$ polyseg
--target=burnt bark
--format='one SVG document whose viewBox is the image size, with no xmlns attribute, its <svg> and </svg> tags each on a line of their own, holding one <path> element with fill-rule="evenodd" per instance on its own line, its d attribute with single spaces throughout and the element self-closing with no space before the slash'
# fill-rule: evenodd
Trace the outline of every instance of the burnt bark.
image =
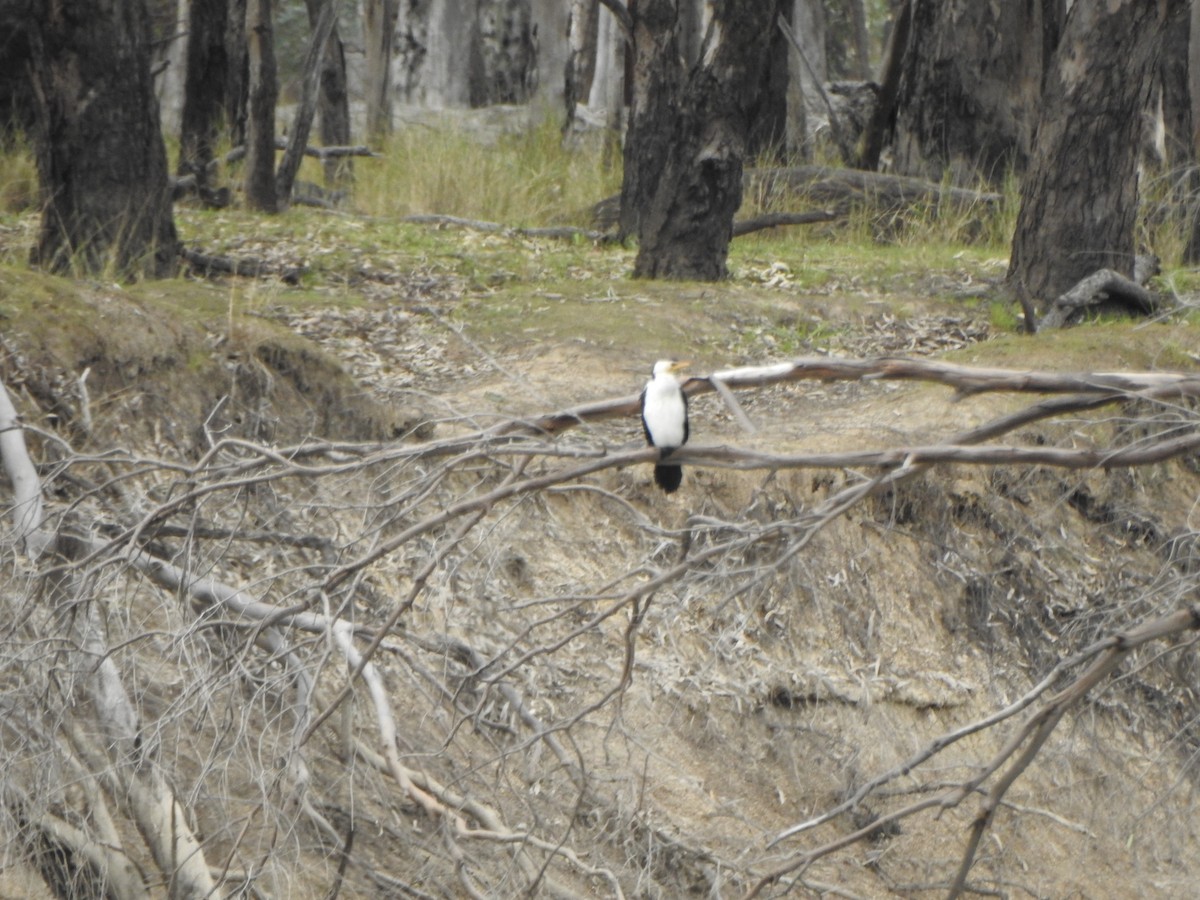
<svg viewBox="0 0 1200 900">
<path fill-rule="evenodd" d="M 114 0 L 99 5 L 90 0 L 62 0 L 56 3 L 39 3 L 29 27 L 32 84 L 37 108 L 35 139 L 43 215 L 32 262 L 53 271 L 82 271 L 92 273 L 113 269 L 120 277 L 167 276 L 176 271 L 179 245 L 172 214 L 168 167 L 150 69 L 150 32 L 145 0 Z"/>
<path fill-rule="evenodd" d="M 249 63 L 246 33 L 246 0 L 225 0 L 228 4 L 225 31 L 225 46 L 229 67 L 226 74 L 224 111 L 229 140 L 232 146 L 243 146 L 246 138 L 247 97 L 249 76 Z"/>
<path fill-rule="evenodd" d="M 900 67 L 892 144 L 896 172 L 939 180 L 948 168 L 957 182 L 966 183 L 979 177 L 996 182 L 1010 166 L 1021 172 L 1028 161 L 1046 64 L 1059 32 L 1061 0 L 1037 0 L 1027 3 L 992 3 L 982 0 L 950 4 L 935 0 L 912 0 L 910 25 Z"/>
<path fill-rule="evenodd" d="M 0 19 L 0 144 L 5 144 L 11 139 L 33 130 L 35 107 L 27 75 L 31 60 L 31 52 L 27 30 L 32 0 L 9 3 Z"/>
<path fill-rule="evenodd" d="M 777 161 L 782 162 L 786 152 L 788 106 L 789 58 L 793 48 L 780 28 L 773 28 L 771 34 L 767 54 L 767 63 L 764 67 L 759 92 L 759 100 L 752 111 L 748 139 L 748 155 L 755 158 L 766 155 L 773 157 Z M 786 21 L 791 21 L 794 0 L 778 0 L 779 15 Z"/>
<path fill-rule="evenodd" d="M 279 211 L 275 175 L 275 112 L 278 92 L 270 0 L 246 0 L 246 33 L 249 65 L 244 172 L 244 196 L 248 208 L 270 213 Z"/>
<path fill-rule="evenodd" d="M 214 158 L 224 113 L 228 78 L 231 67 L 226 44 L 226 31 L 229 6 L 227 0 L 191 0 L 187 42 L 187 64 L 181 120 L 179 164 L 177 170 L 180 175 L 194 175 L 201 195 L 211 187 L 209 183 L 210 165 Z"/>
<path fill-rule="evenodd" d="M 724 0 L 713 5 L 711 22 L 698 60 L 677 96 L 675 104 L 656 102 L 669 108 L 653 131 L 650 149 L 627 139 L 626 168 L 651 165 L 654 169 L 640 171 L 638 188 L 649 200 L 638 220 L 639 248 L 633 272 L 638 277 L 716 280 L 727 276 L 726 262 L 734 214 L 741 204 L 743 172 L 750 121 L 759 98 L 769 45 L 775 32 L 778 3 L 759 0 Z M 670 46 L 672 28 L 659 32 Z M 673 3 L 654 3 L 666 13 Z M 638 35 L 635 24 L 635 53 Z M 639 10 L 635 22 L 645 11 Z"/>
<path fill-rule="evenodd" d="M 327 41 L 321 67 L 317 111 L 320 139 L 323 146 L 348 146 L 351 142 L 351 124 L 344 47 L 335 22 Z M 325 159 L 323 163 L 326 187 L 333 188 L 346 184 L 353 178 L 352 157 L 336 156 Z M 322 4 L 321 0 L 305 0 L 311 26 L 315 30 L 319 23 L 319 15 Z"/>
<path fill-rule="evenodd" d="M 301 78 L 301 95 L 286 143 L 286 148 L 276 173 L 275 192 L 278 206 L 283 209 L 290 205 L 295 179 L 307 148 L 308 138 L 317 107 L 322 66 L 328 42 L 337 18 L 338 0 L 321 0 L 321 5 L 310 41 Z"/>
<path fill-rule="evenodd" d="M 679 7 L 678 0 L 640 0 L 630 6 L 633 16 L 632 66 L 630 116 L 626 137 L 618 232 L 622 239 L 639 233 L 642 216 L 648 211 L 674 138 L 672 125 L 677 99 L 681 94 L 685 74 L 681 59 Z"/>
<path fill-rule="evenodd" d="M 1132 275 L 1135 249 L 1134 232 L 1138 208 L 1137 164 L 1144 119 L 1162 46 L 1165 21 L 1182 0 L 1159 3 L 1119 0 L 1101 4 L 1077 0 L 1066 20 L 1063 36 L 1047 77 L 1034 155 L 1023 186 L 1007 281 L 1026 309 L 1026 328 L 1032 328 L 1035 307 L 1062 294 L 1088 274 L 1105 267 L 1127 277 Z"/>
</svg>

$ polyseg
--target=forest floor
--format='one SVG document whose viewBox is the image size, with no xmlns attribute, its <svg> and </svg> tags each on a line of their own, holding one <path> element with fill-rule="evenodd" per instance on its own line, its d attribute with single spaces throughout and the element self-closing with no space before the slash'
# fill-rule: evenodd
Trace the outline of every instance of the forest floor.
<svg viewBox="0 0 1200 900">
<path fill-rule="evenodd" d="M 1194 316 L 1151 322 L 1107 320 L 1035 337 L 1019 334 L 1013 310 L 993 293 L 1007 261 L 974 247 L 840 246 L 832 236 L 798 231 L 737 241 L 728 282 L 713 285 L 631 281 L 630 249 L 379 222 L 303 209 L 269 220 L 181 209 L 180 228 L 188 245 L 304 270 L 298 281 L 229 278 L 120 285 L 52 278 L 22 266 L 35 224 L 28 215 L 0 221 L 0 371 L 30 423 L 85 444 L 194 459 L 214 430 L 277 445 L 316 435 L 346 441 L 425 439 L 637 392 L 657 357 L 689 358 L 696 373 L 810 356 L 905 357 L 1046 372 L 1197 371 L 1200 348 Z M 1193 534 L 1200 475 L 1193 459 L 1128 470 L 1063 471 L 1031 466 L 944 467 L 842 515 L 762 589 L 732 596 L 680 589 L 645 611 L 633 679 L 619 703 L 569 734 L 609 806 L 579 820 L 569 841 L 617 877 L 626 896 L 736 896 L 769 868 L 981 766 L 1005 735 L 980 734 L 946 756 L 926 781 L 900 779 L 833 829 L 767 849 L 771 836 L 821 811 L 945 733 L 1014 701 L 1063 657 L 1100 636 L 1173 607 L 1193 590 L 1194 557 L 1176 551 Z M 1156 667 L 1147 661 L 1069 717 L 1018 784 L 979 853 L 971 889 L 1011 897 L 1191 896 L 1200 870 L 1196 821 L 1197 665 L 1194 647 Z M 769 522 L 820 502 L 860 476 L 845 469 L 749 472 L 691 467 L 676 497 L 657 495 L 646 471 L 618 470 L 590 483 L 595 499 L 555 495 L 496 522 L 488 557 L 454 633 L 521 627 L 491 622 L 484 596 L 510 610 L 573 585 L 600 585 L 618 558 L 656 560 L 655 541 L 672 542 L 693 516 L 740 523 Z M 782 385 L 740 393 L 751 435 L 712 394 L 693 403 L 692 441 L 779 451 L 886 449 L 932 443 L 1023 405 L 1009 395 L 957 399 L 943 386 L 876 380 Z M 797 891 L 851 897 L 944 895 L 978 802 L 973 798 L 940 817 L 917 816 L 798 873 Z M 622 627 L 608 623 L 520 682 L 548 717 L 568 715 L 620 669 Z M 512 821 L 536 814 L 553 837 L 555 818 L 574 803 L 566 780 L 544 782 L 554 797 L 532 814 L 519 795 L 535 760 L 488 774 L 489 800 Z M 1032 427 L 1018 434 L 1024 444 L 1100 445 L 1145 424 L 1126 410 Z M 587 430 L 585 444 L 637 445 L 640 427 L 633 417 Z M 355 845 L 363 860 L 384 870 L 396 838 L 384 831 Z M 608 881 L 560 871 L 582 894 L 611 896 Z M 452 897 L 446 875 L 431 864 L 425 891 Z M 369 896 L 380 884 L 350 875 L 342 896 Z M 474 744 L 445 765 L 486 768 Z M 446 618 L 432 602 L 409 627 L 430 627 Z M 412 741 L 438 744 L 414 725 Z"/>
</svg>

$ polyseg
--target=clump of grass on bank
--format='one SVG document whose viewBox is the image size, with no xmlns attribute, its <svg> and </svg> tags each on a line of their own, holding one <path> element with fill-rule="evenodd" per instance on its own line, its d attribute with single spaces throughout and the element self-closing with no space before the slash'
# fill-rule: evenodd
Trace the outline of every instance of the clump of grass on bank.
<svg viewBox="0 0 1200 900">
<path fill-rule="evenodd" d="M 586 210 L 599 200 L 620 190 L 620 170 L 610 164 L 599 142 L 572 150 L 564 149 L 558 126 L 549 119 L 525 133 L 503 135 L 493 143 L 485 143 L 468 134 L 411 126 L 394 134 L 381 150 L 382 158 L 360 161 L 356 167 L 355 201 L 362 211 L 375 216 L 395 216 L 422 213 L 444 214 L 524 226 L 537 226 L 563 223 L 586 224 Z"/>
<path fill-rule="evenodd" d="M 36 164 L 32 150 L 27 141 L 19 136 L 10 139 L 0 139 L 0 215 L 21 213 L 35 206 L 37 201 L 38 183 Z"/>
</svg>

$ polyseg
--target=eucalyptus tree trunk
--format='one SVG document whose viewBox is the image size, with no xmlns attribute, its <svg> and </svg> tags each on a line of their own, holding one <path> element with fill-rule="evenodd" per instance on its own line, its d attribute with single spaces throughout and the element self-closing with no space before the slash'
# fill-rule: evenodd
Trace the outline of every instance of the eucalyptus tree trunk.
<svg viewBox="0 0 1200 900">
<path fill-rule="evenodd" d="M 35 141 L 43 215 L 32 261 L 53 271 L 103 272 L 112 268 L 119 277 L 166 276 L 175 272 L 179 248 L 172 212 L 167 160 L 150 69 L 150 32 L 145 0 L 113 0 L 99 5 L 92 0 L 61 0 L 33 3 L 28 33 L 32 59 L 30 69 L 37 105 Z"/>
<path fill-rule="evenodd" d="M 759 97 L 750 120 L 747 141 L 747 153 L 750 158 L 770 157 L 773 162 L 782 163 L 786 152 L 788 128 L 790 69 L 791 56 L 796 52 L 781 28 L 772 27 L 769 34 L 766 63 L 763 67 L 758 92 Z M 791 19 L 795 0 L 778 0 L 779 15 L 787 22 Z"/>
<path fill-rule="evenodd" d="M 673 123 L 677 104 L 682 92 L 685 74 L 681 58 L 679 0 L 640 0 L 633 7 L 632 75 L 630 119 L 626 136 L 619 222 L 619 231 L 622 237 L 639 234 L 642 218 L 648 211 L 675 138 Z"/>
<path fill-rule="evenodd" d="M 566 72 L 569 56 L 568 35 L 570 12 L 570 3 L 566 0 L 528 0 L 530 20 L 536 32 L 530 34 L 533 72 L 532 96 L 546 113 L 556 115 L 563 109 L 566 90 Z"/>
<path fill-rule="evenodd" d="M 326 44 L 321 66 L 317 110 L 320 138 L 323 146 L 348 146 L 351 142 L 351 123 L 344 49 L 335 20 Z M 326 187 L 334 187 L 349 182 L 354 175 L 350 157 L 327 159 L 324 164 Z M 306 0 L 310 24 L 315 31 L 318 27 L 322 0 Z"/>
<path fill-rule="evenodd" d="M 939 181 L 948 168 L 957 183 L 970 183 L 980 176 L 993 181 L 1001 179 L 1009 165 L 1023 171 L 1030 154 L 1046 66 L 1060 33 L 1062 0 L 1037 0 L 1027 3 L 993 3 L 988 0 L 968 0 L 952 4 L 937 0 L 911 0 L 911 22 L 900 68 L 893 138 L 894 165 L 896 172 Z"/>
<path fill-rule="evenodd" d="M 225 79 L 225 125 L 231 146 L 239 146 L 245 144 L 247 111 L 248 73 L 249 65 L 246 32 L 246 5 L 249 0 L 226 0 L 229 6 L 226 14 L 225 35 L 226 56 L 229 64 Z"/>
<path fill-rule="evenodd" d="M 1149 104 L 1167 20 L 1185 0 L 1150 3 L 1139 0 L 1076 0 L 1070 12 L 1043 91 L 1036 147 L 1024 182 L 1007 280 L 1026 309 L 1027 328 L 1033 328 L 1033 309 L 1058 297 L 1084 277 L 1105 267 L 1128 277 L 1132 275 L 1139 196 L 1137 167 L 1146 110 Z"/>
<path fill-rule="evenodd" d="M 275 177 L 275 114 L 278 90 L 277 85 L 270 0 L 246 0 L 246 33 L 249 65 L 244 170 L 244 188 L 245 202 L 249 208 L 270 213 L 279 211 Z"/>
<path fill-rule="evenodd" d="M 868 81 L 872 77 L 870 61 L 870 41 L 867 10 L 865 0 L 848 0 L 847 4 L 849 11 L 853 30 L 854 58 L 852 73 L 854 78 L 863 81 Z"/>
<path fill-rule="evenodd" d="M 740 204 L 749 125 L 759 98 L 778 9 L 776 0 L 719 0 L 712 6 L 712 18 L 698 61 L 684 81 L 675 46 L 677 19 L 673 2 L 662 1 L 635 6 L 635 50 L 642 65 L 651 47 L 659 55 L 648 68 L 664 90 L 652 98 L 644 95 L 649 83 L 635 84 L 635 125 L 626 145 L 626 170 L 636 169 L 635 191 L 627 200 L 648 199 L 637 216 L 639 247 L 633 274 L 639 277 L 714 280 L 725 277 L 733 217 Z M 637 109 L 639 99 L 662 115 L 656 123 L 646 120 L 647 109 Z M 683 89 L 668 93 L 665 86 L 678 78 Z M 621 218 L 625 221 L 627 197 L 623 189 Z M 651 6 L 655 15 L 653 22 L 646 20 Z"/>
<path fill-rule="evenodd" d="M 376 138 L 391 133 L 391 90 L 392 86 L 391 69 L 395 34 L 400 0 L 365 0 L 363 36 L 365 48 L 366 66 L 365 80 L 366 124 L 368 135 Z"/>
<path fill-rule="evenodd" d="M 814 117 L 812 114 L 820 103 L 819 82 L 825 79 L 827 72 L 825 49 L 825 21 L 821 0 L 793 0 L 790 24 L 798 45 L 794 47 L 789 44 L 787 51 L 789 76 L 786 97 L 787 109 L 785 143 L 789 152 L 807 159 L 811 157 L 810 124 Z"/>
<path fill-rule="evenodd" d="M 226 41 L 226 31 L 229 6 L 227 0 L 191 0 L 187 42 L 187 68 L 181 116 L 179 174 L 193 174 L 202 192 L 209 187 L 209 165 L 213 159 L 221 128 L 226 99 L 227 83 L 231 67 Z"/>
<path fill-rule="evenodd" d="M 576 104 L 586 104 L 591 88 L 597 65 L 600 3 L 590 0 L 571 0 L 569 35 L 569 53 L 565 99 L 565 107 L 569 122 L 574 118 Z"/>
<path fill-rule="evenodd" d="M 288 138 L 286 149 L 276 174 L 275 194 L 279 208 L 286 208 L 290 203 L 294 183 L 305 151 L 320 92 L 319 88 L 323 62 L 328 42 L 336 21 L 339 0 L 320 0 L 320 6 L 306 55 L 301 81 L 301 96 Z"/>
<path fill-rule="evenodd" d="M 187 61 L 189 46 L 188 36 L 191 0 L 174 0 L 174 21 L 170 23 L 168 33 L 160 36 L 153 45 L 151 67 L 156 72 L 155 83 L 160 118 L 165 134 L 179 134 L 186 85 Z"/>
</svg>

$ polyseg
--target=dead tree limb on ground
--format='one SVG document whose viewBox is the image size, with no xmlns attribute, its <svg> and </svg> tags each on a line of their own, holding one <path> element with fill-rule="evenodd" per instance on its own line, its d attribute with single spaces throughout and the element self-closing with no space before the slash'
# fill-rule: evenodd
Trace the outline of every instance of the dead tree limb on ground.
<svg viewBox="0 0 1200 900">
<path fill-rule="evenodd" d="M 852 510 L 937 466 L 1006 465 L 1081 469 L 1136 466 L 1200 449 L 1200 437 L 1181 400 L 1200 393 L 1200 375 L 1170 373 L 1052 373 L 898 359 L 809 358 L 715 372 L 688 382 L 689 394 L 716 391 L 751 431 L 733 392 L 807 380 L 925 380 L 949 388 L 951 398 L 985 391 L 1047 396 L 966 430 L 900 446 L 802 453 L 691 444 L 677 451 L 689 466 L 763 473 L 753 501 L 767 514 L 712 507 L 671 521 L 639 496 L 657 452 L 634 441 L 637 398 L 610 399 L 480 429 L 477 417 L 446 425 L 450 435 L 417 443 L 354 444 L 316 441 L 269 448 L 234 437 L 211 441 L 193 457 L 158 460 L 132 453 L 81 454 L 59 437 L 44 496 L 38 470 L 11 446 L 24 434 L 14 409 L 0 416 L 0 448 L 14 487 L 16 528 L 6 545 L 29 558 L 52 529 L 39 523 L 106 509 L 75 538 L 80 553 L 40 564 L 68 615 L 32 619 L 45 604 L 4 591 L 5 617 L 81 663 L 32 677 L 25 632 L 0 632 L 0 711 L 25 706 L 53 725 L 32 754 L 25 743 L 13 750 L 10 717 L 0 717 L 0 759 L 56 759 L 100 802 L 88 802 L 88 838 L 156 871 L 187 850 L 177 835 L 142 854 L 109 840 L 136 827 L 170 833 L 163 815 L 195 816 L 207 837 L 195 849 L 230 862 L 206 869 L 219 887 L 232 877 L 231 862 L 293 863 L 284 833 L 316 840 L 319 876 L 339 885 L 372 857 L 342 835 L 399 818 L 398 862 L 445 895 L 544 890 L 569 897 L 580 879 L 617 897 L 644 882 L 640 859 L 604 855 L 628 834 L 711 861 L 724 886 L 782 882 L 817 851 L 805 855 L 736 860 L 684 835 L 667 840 L 642 818 L 645 775 L 631 774 L 633 704 L 625 699 L 649 681 L 656 691 L 695 692 L 704 672 L 673 673 L 685 640 L 749 666 L 766 642 L 749 641 L 750 650 L 708 644 L 726 605 L 759 622 L 767 587 L 792 599 L 798 570 L 819 564 L 820 537 Z M 892 811 L 846 838 L 992 790 L 974 827 L 981 834 L 1058 720 L 1041 709 L 1073 710 L 1124 657 L 1185 629 L 1178 617 L 1149 616 L 1067 656 L 1017 702 L 953 730 L 903 767 L 872 777 L 845 801 L 779 835 L 780 841 L 852 812 L 866 800 L 963 740 L 1026 716 L 1025 725 L 997 749 L 987 749 L 981 773 L 948 785 L 937 774 L 919 783 L 926 798 Z M 1025 426 L 1133 401 L 1169 407 L 1184 419 L 1081 441 L 996 441 Z M 151 764 L 176 754 L 177 807 L 163 805 L 158 818 L 128 812 L 159 784 L 108 761 L 110 743 Z M 848 473 L 823 495 L 767 497 L 776 472 L 795 467 Z M 569 429 L 625 415 L 631 432 Z M 88 703 L 48 688 L 68 671 Z M 91 710 L 128 709 L 106 727 L 81 718 Z M 765 703 L 754 691 L 728 690 L 739 705 Z M 572 653 L 596 647 L 598 663 L 582 665 Z M 197 729 L 218 727 L 212 744 L 197 744 Z M 103 507 L 109 496 L 134 496 L 126 507 Z M 548 570 L 543 589 L 533 585 L 530 568 Z"/>
<path fill-rule="evenodd" d="M 1126 631 L 1100 640 L 1057 666 L 1021 699 L 993 715 L 941 736 L 898 767 L 871 780 L 846 801 L 816 817 L 786 829 L 774 839 L 773 844 L 806 832 L 854 809 L 872 793 L 888 783 L 913 772 L 953 744 L 1024 711 L 1041 699 L 1041 705 L 1013 732 L 996 754 L 969 779 L 936 795 L 907 805 L 843 836 L 800 854 L 763 876 L 745 895 L 746 900 L 759 896 L 767 886 L 833 852 L 865 840 L 879 829 L 928 810 L 937 813 L 957 806 L 983 788 L 991 777 L 1004 770 L 987 793 L 975 818 L 956 876 L 947 895 L 954 899 L 968 889 L 966 882 L 981 840 L 1010 787 L 1026 771 L 1066 712 L 1084 702 L 1091 692 L 1111 676 L 1134 650 L 1150 642 L 1169 640 L 1200 629 L 1200 606 L 1190 605 Z M 1065 673 L 1086 664 L 1086 668 L 1055 693 L 1046 695 Z"/>
<path fill-rule="evenodd" d="M 288 284 L 298 284 L 304 273 L 303 267 L 285 267 L 252 258 L 236 258 L 225 256 L 208 254 L 189 248 L 181 248 L 181 255 L 195 273 L 204 277 L 211 277 L 215 275 L 231 275 L 239 277 L 258 278 L 271 277 L 278 278 Z"/>
<path fill-rule="evenodd" d="M 1144 283 L 1132 280 L 1112 270 L 1102 269 L 1085 278 L 1068 291 L 1055 300 L 1037 325 L 1038 330 L 1060 328 L 1089 308 L 1103 308 L 1116 305 L 1141 316 L 1152 316 L 1161 313 L 1166 306 L 1166 299 L 1144 287 Z"/>
</svg>

